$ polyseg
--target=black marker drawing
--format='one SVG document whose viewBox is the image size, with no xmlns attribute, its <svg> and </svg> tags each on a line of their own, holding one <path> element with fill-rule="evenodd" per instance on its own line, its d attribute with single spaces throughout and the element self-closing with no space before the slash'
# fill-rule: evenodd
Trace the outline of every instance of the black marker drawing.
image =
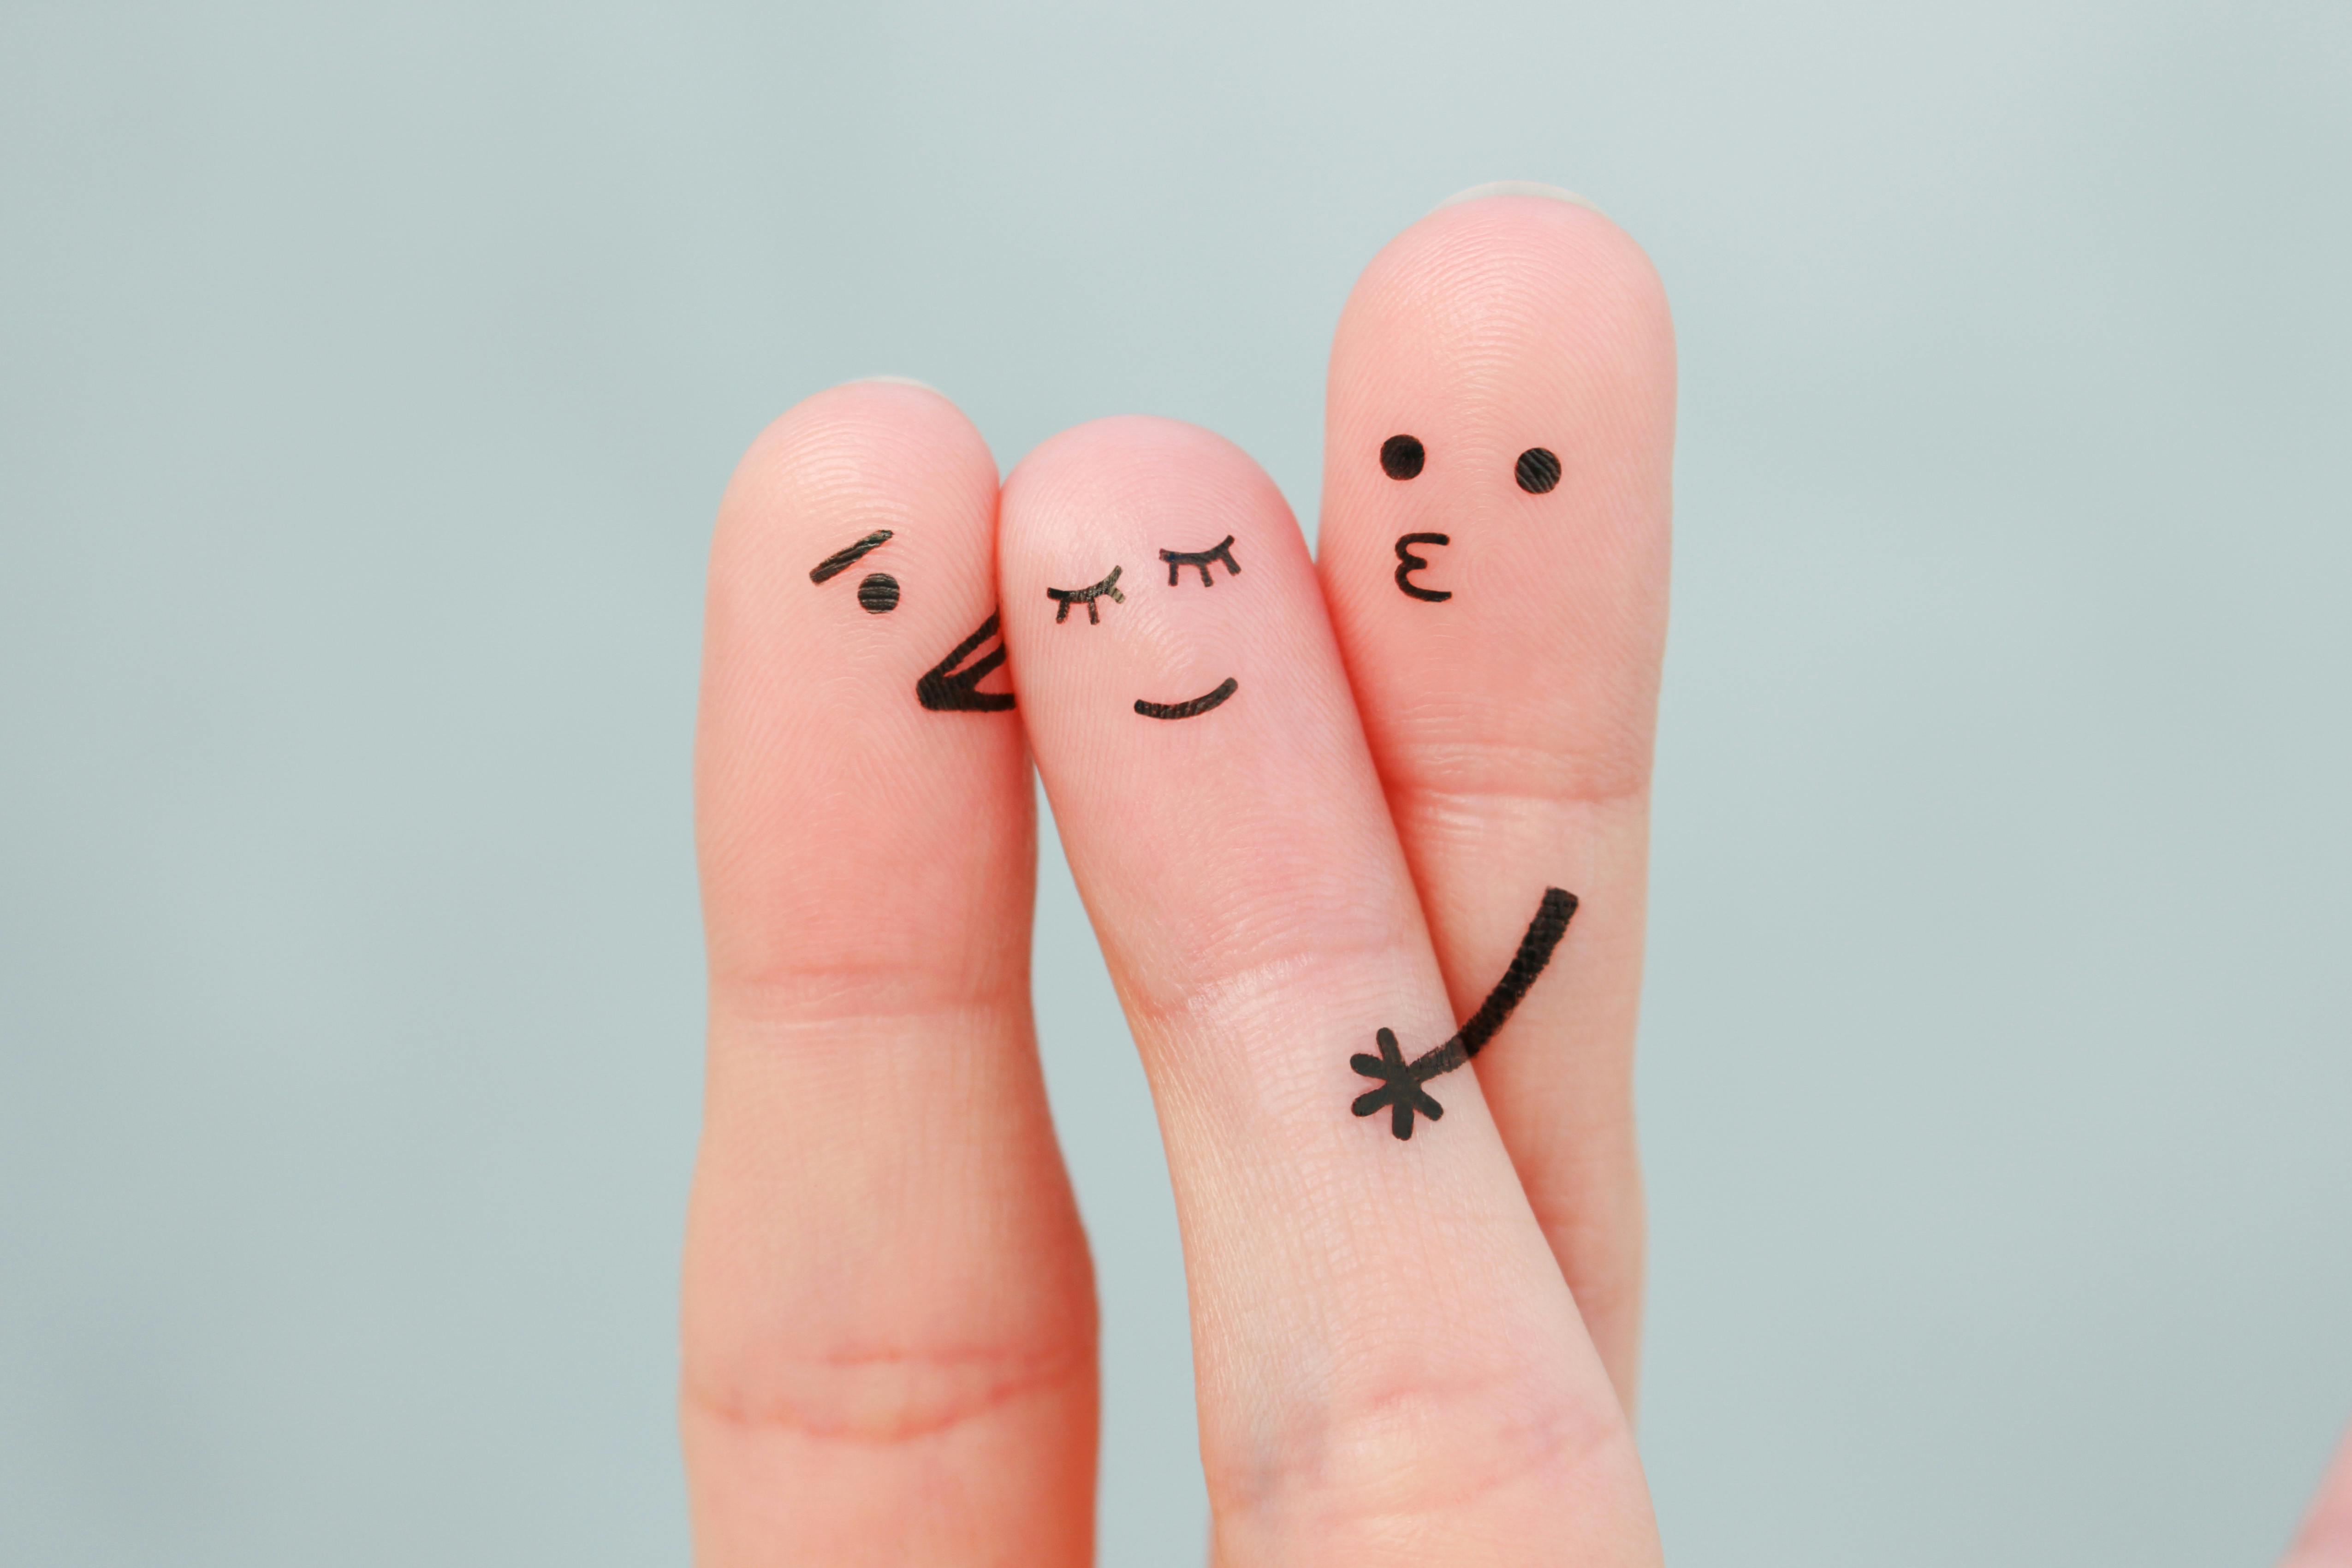
<svg viewBox="0 0 2352 1568">
<path fill-rule="evenodd" d="M 1411 549 L 1413 545 L 1445 546 L 1450 544 L 1450 536 L 1443 533 L 1417 532 L 1403 535 L 1396 542 L 1394 548 L 1400 563 L 1395 573 L 1396 584 L 1406 595 L 1423 602 L 1442 603 L 1454 596 L 1451 590 L 1433 590 L 1417 585 L 1409 580 L 1412 574 L 1428 566 L 1430 563 Z"/>
<path fill-rule="evenodd" d="M 1391 479 L 1407 480 L 1413 479 L 1423 469 L 1426 452 L 1422 442 L 1411 435 L 1400 434 L 1390 437 L 1382 445 L 1379 457 L 1383 470 Z"/>
<path fill-rule="evenodd" d="M 1090 624 L 1100 624 L 1097 600 L 1105 595 L 1117 603 L 1124 603 L 1124 595 L 1115 586 L 1122 570 L 1116 564 L 1102 581 L 1091 586 L 1077 590 L 1065 590 L 1049 587 L 1045 590 L 1046 596 L 1058 602 L 1059 606 L 1055 618 L 1056 625 L 1066 619 L 1072 604 L 1085 604 Z"/>
<path fill-rule="evenodd" d="M 1539 447 L 1529 448 L 1519 455 L 1515 463 L 1515 480 L 1522 490 L 1531 494 L 1547 493 L 1556 487 L 1561 476 L 1562 467 L 1559 457 L 1549 449 Z"/>
<path fill-rule="evenodd" d="M 1434 1121 L 1442 1116 L 1444 1108 L 1420 1087 L 1429 1079 L 1461 1068 L 1488 1043 L 1543 972 L 1580 904 L 1574 894 L 1554 888 L 1545 889 L 1538 910 L 1505 974 L 1476 1012 L 1449 1040 L 1411 1062 L 1404 1059 L 1393 1032 L 1385 1026 L 1375 1031 L 1379 1055 L 1358 1053 L 1351 1057 L 1351 1067 L 1360 1075 L 1380 1080 L 1382 1086 L 1360 1095 L 1351 1105 L 1356 1117 L 1368 1117 L 1386 1106 L 1391 1110 L 1391 1132 L 1397 1140 L 1410 1140 L 1416 1112 Z"/>
<path fill-rule="evenodd" d="M 891 530 L 878 530 L 830 555 L 811 571 L 810 577 L 814 584 L 822 584 L 845 570 L 867 553 L 887 542 L 894 536 Z"/>
<path fill-rule="evenodd" d="M 1202 552 L 1177 552 L 1162 549 L 1158 554 L 1169 566 L 1169 585 L 1178 585 L 1180 570 L 1185 566 L 1198 567 L 1203 586 L 1213 586 L 1210 567 L 1210 563 L 1222 561 L 1231 574 L 1239 574 L 1241 571 L 1231 552 L 1234 537 L 1229 533 L 1216 547 Z"/>
<path fill-rule="evenodd" d="M 1236 679 L 1229 677 L 1212 691 L 1182 702 L 1165 704 L 1139 700 L 1134 703 L 1135 711 L 1141 715 L 1160 720 L 1179 720 L 1199 715 L 1218 707 L 1234 695 L 1239 687 Z"/>
<path fill-rule="evenodd" d="M 915 690 L 921 707 L 931 711 L 1002 711 L 1015 707 L 1014 694 L 978 691 L 977 683 L 1003 664 L 1007 656 L 1002 644 L 959 670 L 956 667 L 999 633 L 999 615 L 992 612 L 983 624 L 918 679 Z"/>
<path fill-rule="evenodd" d="M 893 537 L 892 530 L 878 530 L 822 560 L 809 574 L 813 584 L 824 584 Z M 859 584 L 856 592 L 857 602 L 867 614 L 885 615 L 897 607 L 900 597 L 900 585 L 896 578 L 886 573 L 868 574 Z"/>
</svg>

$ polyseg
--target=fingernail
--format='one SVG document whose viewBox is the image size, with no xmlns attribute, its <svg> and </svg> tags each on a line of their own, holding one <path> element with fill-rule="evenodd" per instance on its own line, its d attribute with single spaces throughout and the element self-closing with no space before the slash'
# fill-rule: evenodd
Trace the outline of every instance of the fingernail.
<svg viewBox="0 0 2352 1568">
<path fill-rule="evenodd" d="M 909 386 L 939 394 L 939 389 L 927 383 L 915 378 L 894 374 L 874 374 L 853 379 L 852 384 L 866 384 L 871 383 Z"/>
<path fill-rule="evenodd" d="M 1578 194 L 1545 183 L 1527 181 L 1499 181 L 1479 184 L 1457 193 L 1440 203 L 1435 210 L 1474 200 L 1495 196 L 1511 195 L 1538 197 L 1559 201 L 1606 216 L 1597 205 Z"/>
</svg>

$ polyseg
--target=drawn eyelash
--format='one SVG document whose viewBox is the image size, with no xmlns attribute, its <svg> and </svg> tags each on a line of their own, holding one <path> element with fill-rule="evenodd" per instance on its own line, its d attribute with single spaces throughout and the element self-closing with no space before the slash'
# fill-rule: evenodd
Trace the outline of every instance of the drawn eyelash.
<svg viewBox="0 0 2352 1568">
<path fill-rule="evenodd" d="M 1228 569 L 1230 574 L 1238 574 L 1241 570 L 1231 551 L 1235 537 L 1229 533 L 1218 545 L 1202 552 L 1176 552 L 1163 549 L 1159 552 L 1160 558 L 1169 565 L 1169 585 L 1178 585 L 1180 570 L 1188 566 L 1198 568 L 1203 586 L 1214 586 L 1209 566 L 1214 562 L 1222 562 Z"/>
<path fill-rule="evenodd" d="M 1045 591 L 1046 596 L 1057 602 L 1056 625 L 1066 619 L 1072 604 L 1084 604 L 1087 611 L 1089 624 L 1099 625 L 1099 614 L 1097 601 L 1106 595 L 1115 602 L 1124 603 L 1124 595 L 1116 586 L 1122 569 L 1116 564 L 1101 582 L 1084 589 L 1067 590 L 1048 587 Z"/>
</svg>

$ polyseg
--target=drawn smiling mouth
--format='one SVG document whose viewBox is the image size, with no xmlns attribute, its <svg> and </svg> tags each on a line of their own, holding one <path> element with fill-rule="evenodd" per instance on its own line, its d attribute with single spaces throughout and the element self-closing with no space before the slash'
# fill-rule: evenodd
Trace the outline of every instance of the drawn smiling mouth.
<svg viewBox="0 0 2352 1568">
<path fill-rule="evenodd" d="M 1160 720 L 1181 720 L 1204 713 L 1221 705 L 1238 690 L 1237 679 L 1229 677 L 1213 689 L 1199 697 L 1177 703 L 1159 703 L 1138 699 L 1133 705 L 1139 715 Z"/>
</svg>

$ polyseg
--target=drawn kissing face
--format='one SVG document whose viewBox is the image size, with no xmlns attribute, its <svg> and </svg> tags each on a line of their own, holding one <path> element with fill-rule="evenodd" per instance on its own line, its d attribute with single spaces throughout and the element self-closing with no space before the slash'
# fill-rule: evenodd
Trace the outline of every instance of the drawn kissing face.
<svg viewBox="0 0 2352 1568">
<path fill-rule="evenodd" d="M 1416 552 L 1416 547 L 1447 547 L 1453 542 L 1449 533 L 1413 531 L 1399 537 L 1394 546 L 1398 563 L 1394 575 L 1396 585 L 1405 596 L 1423 603 L 1438 604 L 1453 599 L 1454 590 L 1431 588 L 1414 580 L 1416 574 L 1433 565 L 1430 560 Z M 1538 445 L 1520 451 L 1512 468 L 1516 488 L 1532 497 L 1546 496 L 1557 487 L 1562 475 L 1561 460 L 1553 450 Z M 1423 442 L 1415 435 L 1401 433 L 1390 436 L 1380 447 L 1379 461 L 1382 472 L 1392 481 L 1408 482 L 1419 479 L 1429 462 L 1429 454 Z"/>
</svg>

